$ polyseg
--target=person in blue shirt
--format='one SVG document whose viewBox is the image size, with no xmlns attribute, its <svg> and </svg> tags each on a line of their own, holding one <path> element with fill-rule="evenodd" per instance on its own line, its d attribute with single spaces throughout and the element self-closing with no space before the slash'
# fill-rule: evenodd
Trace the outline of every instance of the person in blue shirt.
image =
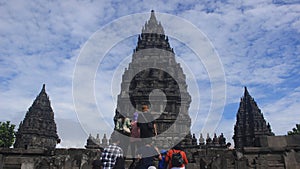
<svg viewBox="0 0 300 169">
<path fill-rule="evenodd" d="M 160 151 L 161 157 L 163 159 L 159 160 L 158 166 L 158 169 L 167 169 L 167 162 L 166 164 L 165 159 L 167 152 L 167 151 L 163 149 L 163 150 Z"/>
</svg>

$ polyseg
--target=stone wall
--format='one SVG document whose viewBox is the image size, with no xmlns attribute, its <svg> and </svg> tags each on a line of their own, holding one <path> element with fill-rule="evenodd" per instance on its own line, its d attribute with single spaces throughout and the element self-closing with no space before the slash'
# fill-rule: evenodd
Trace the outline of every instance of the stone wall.
<svg viewBox="0 0 300 169">
<path fill-rule="evenodd" d="M 241 149 L 229 149 L 225 147 L 199 146 L 201 145 L 188 146 L 184 149 L 190 162 L 187 167 L 189 169 L 263 169 L 300 169 L 300 138 L 299 134 L 294 136 L 268 136 L 262 137 L 257 140 L 258 147 L 245 147 Z M 101 153 L 100 150 L 94 149 L 57 149 L 53 150 L 37 149 L 14 149 L 2 148 L 0 151 L 0 169 L 91 169 L 93 160 L 98 159 Z M 130 159 L 127 159 L 126 164 L 130 164 Z"/>
<path fill-rule="evenodd" d="M 100 150 L 75 149 L 56 149 L 51 151 L 47 150 L 39 149 L 31 149 L 27 150 L 23 149 L 0 149 L 0 169 L 88 169 L 92 168 L 92 164 L 93 160 L 100 157 Z"/>
</svg>

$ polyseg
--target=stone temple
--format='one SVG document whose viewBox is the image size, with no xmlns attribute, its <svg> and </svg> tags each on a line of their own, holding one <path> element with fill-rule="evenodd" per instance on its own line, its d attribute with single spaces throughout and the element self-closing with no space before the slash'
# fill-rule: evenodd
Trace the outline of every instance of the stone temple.
<svg viewBox="0 0 300 169">
<path fill-rule="evenodd" d="M 246 88 L 237 109 L 236 123 L 233 127 L 234 133 L 233 137 L 234 143 L 234 148 L 230 148 L 223 134 L 205 133 L 206 137 L 201 134 L 199 138 L 189 132 L 191 121 L 188 111 L 191 97 L 187 91 L 186 79 L 183 70 L 175 60 L 175 55 L 168 41 L 161 23 L 157 21 L 153 10 L 150 17 L 143 28 L 132 56 L 132 60 L 122 77 L 121 91 L 118 97 L 117 107 L 115 113 L 115 120 L 122 115 L 130 118 L 135 111 L 140 111 L 141 105 L 146 104 L 151 106 L 151 111 L 158 126 L 158 131 L 161 136 L 153 141 L 161 148 L 169 146 L 169 141 L 175 141 L 182 136 L 181 144 L 188 157 L 189 163 L 185 168 L 195 169 L 300 169 L 300 135 L 293 135 L 275 136 L 271 129 L 271 125 L 267 122 L 257 104 Z M 105 134 L 101 140 L 98 134 L 96 138 L 90 135 L 87 140 L 86 148 L 54 148 L 59 140 L 54 119 L 54 114 L 44 85 L 41 91 L 26 114 L 25 118 L 20 124 L 16 137 L 14 148 L 0 148 L 0 169 L 91 169 L 93 160 L 100 158 L 102 148 L 110 143 L 110 136 Z M 126 162 L 126 169 L 131 162 L 128 158 Z"/>
<path fill-rule="evenodd" d="M 20 123 L 19 128 L 16 134 L 16 139 L 14 145 L 15 148 L 22 148 L 27 149 L 36 148 L 40 148 L 55 149 L 56 145 L 59 140 L 57 133 L 56 125 L 54 119 L 54 113 L 51 107 L 49 98 L 46 93 L 45 88 L 44 84 L 40 93 L 35 100 L 32 105 L 29 109 L 23 121 Z"/>
<path fill-rule="evenodd" d="M 237 115 L 237 119 L 236 124 L 234 128 L 234 133 L 235 133 L 233 137 L 235 145 L 235 148 L 250 147 L 255 146 L 256 142 L 255 141 L 261 136 L 273 136 L 274 134 L 271 130 L 270 124 L 266 122 L 261 111 L 254 100 L 250 95 L 246 87 L 245 86 L 245 90 L 243 98 L 241 98 L 240 106 Z"/>
<path fill-rule="evenodd" d="M 187 90 L 186 78 L 180 65 L 175 59 L 175 54 L 169 43 L 168 38 L 164 33 L 164 30 L 160 22 L 158 22 L 153 11 L 152 10 L 150 19 L 147 21 L 142 29 L 142 33 L 138 37 L 137 45 L 133 53 L 131 62 L 122 77 L 121 91 L 118 97 L 116 113 L 114 119 L 118 119 L 120 115 L 121 115 L 131 118 L 136 111 L 141 111 L 142 105 L 149 105 L 153 118 L 151 121 L 154 120 L 157 125 L 158 136 L 155 144 L 162 148 L 170 146 L 166 143 L 176 141 L 190 133 L 191 120 L 188 111 L 191 101 L 191 97 Z"/>
</svg>

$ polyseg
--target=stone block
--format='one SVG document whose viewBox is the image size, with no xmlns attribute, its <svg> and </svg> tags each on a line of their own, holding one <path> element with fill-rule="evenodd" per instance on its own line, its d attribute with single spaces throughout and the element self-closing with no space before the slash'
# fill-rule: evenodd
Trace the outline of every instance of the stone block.
<svg viewBox="0 0 300 169">
<path fill-rule="evenodd" d="M 300 155 L 299 156 L 299 152 L 295 152 L 294 150 L 289 151 L 291 152 L 286 152 L 286 155 L 284 156 L 285 166 L 286 164 L 286 169 L 300 169 L 300 165 L 299 158 L 297 161 L 297 157 L 298 159 Z"/>
<path fill-rule="evenodd" d="M 268 147 L 286 147 L 288 144 L 286 138 L 286 136 L 267 136 L 268 143 Z"/>
<path fill-rule="evenodd" d="M 34 169 L 34 163 L 30 162 L 24 162 L 23 164 L 22 162 L 21 169 Z"/>
<path fill-rule="evenodd" d="M 296 135 L 292 135 L 286 136 L 286 140 L 289 147 L 300 147 L 300 134 Z"/>
</svg>

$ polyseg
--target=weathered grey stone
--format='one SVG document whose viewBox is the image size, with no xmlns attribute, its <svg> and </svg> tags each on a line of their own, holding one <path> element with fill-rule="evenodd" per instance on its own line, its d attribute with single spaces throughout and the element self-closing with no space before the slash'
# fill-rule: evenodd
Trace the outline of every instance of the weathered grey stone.
<svg viewBox="0 0 300 169">
<path fill-rule="evenodd" d="M 265 137 L 267 138 L 267 143 L 268 145 L 266 146 L 271 147 L 287 147 L 287 137 L 285 136 L 275 136 L 277 137 L 273 136 L 269 136 Z"/>
<path fill-rule="evenodd" d="M 32 162 L 23 162 L 21 166 L 21 169 L 34 169 L 34 163 Z"/>
<path fill-rule="evenodd" d="M 58 149 L 50 151 L 43 149 L 30 149 L 26 150 L 22 149 L 0 149 L 0 154 L 2 157 L 1 163 L 3 164 L 0 169 L 12 168 L 39 169 L 60 169 L 64 168 L 68 169 L 91 168 L 93 160 L 98 159 L 101 153 L 100 150 L 90 149 Z"/>
</svg>

